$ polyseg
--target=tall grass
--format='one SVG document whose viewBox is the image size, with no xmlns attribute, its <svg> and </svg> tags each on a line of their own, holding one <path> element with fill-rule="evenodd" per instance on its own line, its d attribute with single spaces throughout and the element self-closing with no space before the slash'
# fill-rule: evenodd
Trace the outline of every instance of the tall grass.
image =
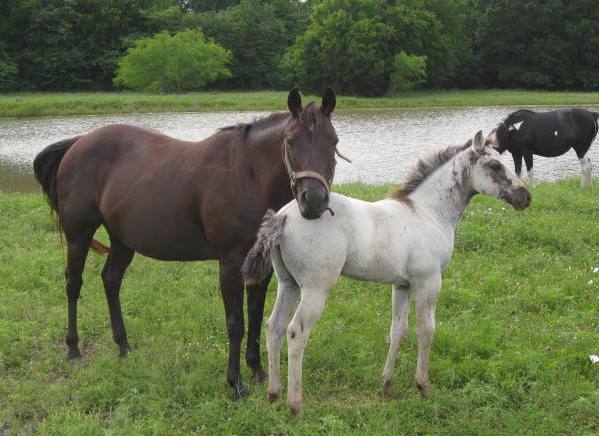
<svg viewBox="0 0 599 436">
<path fill-rule="evenodd" d="M 437 327 L 430 368 L 433 396 L 422 400 L 414 386 L 416 351 L 413 312 L 409 333 L 401 349 L 396 372 L 395 397 L 389 400 L 380 396 L 380 377 L 386 354 L 392 295 L 388 286 L 343 279 L 331 292 L 323 316 L 313 332 L 304 360 L 305 418 L 293 420 L 282 401 L 272 407 L 265 400 L 265 386 L 252 386 L 253 393 L 246 401 L 232 402 L 225 378 L 227 351 L 224 312 L 219 292 L 216 262 L 161 262 L 137 256 L 128 270 L 121 293 L 125 318 L 134 351 L 125 359 L 119 359 L 112 338 L 100 273 L 104 259 L 90 254 L 85 271 L 79 318 L 83 362 L 74 365 L 65 360 L 66 303 L 63 274 L 65 253 L 41 195 L 0 193 L 0 432 L 55 434 L 184 434 L 193 432 L 211 434 L 347 434 L 596 434 L 599 430 L 599 365 L 590 364 L 589 354 L 599 354 L 599 274 L 592 271 L 599 266 L 599 183 L 591 189 L 580 190 L 577 179 L 534 188 L 532 206 L 521 214 L 496 200 L 476 196 L 458 227 L 454 257 L 444 275 L 443 287 L 437 307 Z M 387 195 L 389 186 L 342 185 L 336 188 L 343 193 L 370 200 Z M 275 288 L 272 282 L 265 312 L 271 313 Z M 287 363 L 282 357 L 284 378 Z"/>
<path fill-rule="evenodd" d="M 0 95 L 0 117 L 26 117 L 105 114 L 111 113 L 158 112 L 270 110 L 286 110 L 287 91 L 258 91 L 256 92 L 204 92 L 181 94 L 158 94 L 103 92 L 105 93 L 29 93 Z M 367 98 L 344 96 L 338 97 L 338 108 L 345 109 L 424 107 L 531 105 L 584 105 L 599 104 L 599 93 L 556 92 L 511 90 L 458 90 L 456 91 L 419 91 L 409 92 L 396 97 L 374 98 Z M 319 96 L 304 96 L 305 101 L 313 100 L 320 101 Z"/>
</svg>

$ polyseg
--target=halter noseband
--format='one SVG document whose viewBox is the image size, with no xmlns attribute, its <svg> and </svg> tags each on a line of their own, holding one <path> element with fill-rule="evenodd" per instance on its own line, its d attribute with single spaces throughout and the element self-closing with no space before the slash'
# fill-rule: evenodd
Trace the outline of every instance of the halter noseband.
<svg viewBox="0 0 599 436">
<path fill-rule="evenodd" d="M 325 179 L 322 175 L 314 171 L 309 171 L 309 170 L 297 172 L 293 170 L 289 156 L 288 147 L 288 142 L 285 140 L 283 144 L 283 160 L 287 171 L 290 178 L 291 189 L 295 199 L 297 200 L 297 195 L 296 184 L 298 180 L 306 178 L 312 178 L 317 180 L 324 187 L 327 194 L 329 194 L 333 176 L 331 176 L 329 180 Z"/>
</svg>

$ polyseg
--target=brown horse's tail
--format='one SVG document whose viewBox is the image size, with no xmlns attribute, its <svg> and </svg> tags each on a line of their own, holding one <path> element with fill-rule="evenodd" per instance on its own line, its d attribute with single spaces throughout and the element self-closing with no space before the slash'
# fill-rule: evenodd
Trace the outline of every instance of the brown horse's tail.
<svg viewBox="0 0 599 436">
<path fill-rule="evenodd" d="M 36 179 L 43 189 L 46 198 L 54 214 L 58 212 L 57 181 L 57 173 L 61 162 L 67 152 L 71 147 L 80 137 L 75 137 L 69 139 L 63 140 L 48 146 L 39 153 L 35 158 L 33 162 L 33 168 Z M 107 255 L 111 249 L 95 240 L 93 240 L 90 246 L 91 249 L 102 255 Z M 61 231 L 60 223 L 58 223 Z"/>
<path fill-rule="evenodd" d="M 271 254 L 274 247 L 278 245 L 280 237 L 283 231 L 283 227 L 286 217 L 285 215 L 278 215 L 272 210 L 268 210 L 264 217 L 254 245 L 247 255 L 242 266 L 241 272 L 245 282 L 246 286 L 260 283 L 266 279 L 272 270 Z"/>
</svg>

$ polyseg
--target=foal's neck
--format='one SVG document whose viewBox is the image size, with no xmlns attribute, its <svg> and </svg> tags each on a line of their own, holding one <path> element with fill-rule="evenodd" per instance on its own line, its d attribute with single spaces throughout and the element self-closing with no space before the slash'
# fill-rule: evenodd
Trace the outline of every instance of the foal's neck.
<svg viewBox="0 0 599 436">
<path fill-rule="evenodd" d="M 471 151 L 463 151 L 437 169 L 413 192 L 412 197 L 414 203 L 420 209 L 426 210 L 443 225 L 449 226 L 454 229 L 461 218 L 466 207 L 474 194 L 470 180 L 470 169 L 469 160 L 471 156 Z"/>
</svg>

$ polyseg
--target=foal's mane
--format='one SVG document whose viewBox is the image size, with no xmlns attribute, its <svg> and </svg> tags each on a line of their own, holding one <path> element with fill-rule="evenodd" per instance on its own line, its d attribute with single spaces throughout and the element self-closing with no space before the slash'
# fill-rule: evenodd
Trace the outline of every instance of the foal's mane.
<svg viewBox="0 0 599 436">
<path fill-rule="evenodd" d="M 471 146 L 473 140 L 469 140 L 465 144 L 449 146 L 442 150 L 438 151 L 427 157 L 419 160 L 416 165 L 400 188 L 398 188 L 391 194 L 391 198 L 408 203 L 412 203 L 408 196 L 412 193 L 440 167 L 457 155 Z"/>
</svg>

